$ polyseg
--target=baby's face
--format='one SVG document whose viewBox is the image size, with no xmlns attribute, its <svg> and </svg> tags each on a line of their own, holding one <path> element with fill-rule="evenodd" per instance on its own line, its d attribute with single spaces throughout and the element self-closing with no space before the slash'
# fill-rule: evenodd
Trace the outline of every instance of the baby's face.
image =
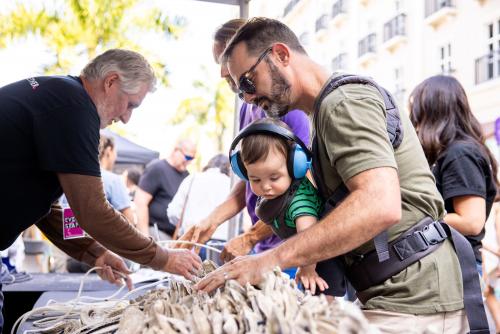
<svg viewBox="0 0 500 334">
<path fill-rule="evenodd" d="M 251 164 L 245 164 L 252 191 L 258 196 L 268 199 L 273 199 L 285 193 L 291 184 L 292 180 L 288 173 L 285 158 L 282 153 L 273 148 L 272 148 L 265 160 L 263 159 Z"/>
</svg>

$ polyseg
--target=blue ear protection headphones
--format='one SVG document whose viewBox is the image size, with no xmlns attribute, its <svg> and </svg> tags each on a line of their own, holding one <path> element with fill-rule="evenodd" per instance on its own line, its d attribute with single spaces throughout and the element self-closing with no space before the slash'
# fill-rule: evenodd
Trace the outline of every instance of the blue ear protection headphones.
<svg viewBox="0 0 500 334">
<path fill-rule="evenodd" d="M 256 134 L 267 134 L 289 140 L 293 142 L 288 153 L 287 162 L 287 166 L 288 172 L 292 179 L 296 180 L 305 177 L 307 170 L 311 167 L 312 154 L 305 144 L 292 132 L 285 128 L 278 125 L 267 123 L 260 123 L 254 124 L 252 123 L 240 131 L 231 144 L 229 155 L 230 162 L 233 172 L 242 179 L 248 181 L 247 171 L 240 156 L 240 151 L 235 149 L 239 142 L 245 137 Z"/>
</svg>

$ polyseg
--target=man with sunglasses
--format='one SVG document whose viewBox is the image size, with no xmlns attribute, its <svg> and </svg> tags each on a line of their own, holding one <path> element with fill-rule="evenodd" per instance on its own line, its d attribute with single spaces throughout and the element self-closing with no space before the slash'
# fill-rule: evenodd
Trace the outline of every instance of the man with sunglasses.
<svg viewBox="0 0 500 334">
<path fill-rule="evenodd" d="M 289 239 L 270 251 L 255 255 L 236 258 L 201 280 L 194 288 L 208 292 L 222 285 L 229 279 L 235 279 L 241 284 L 257 284 L 262 280 L 263 274 L 277 266 L 283 268 L 309 264 L 340 256 L 348 273 L 358 269 L 348 278 L 369 283 L 358 285 L 357 296 L 369 321 L 385 333 L 424 332 L 429 326 L 437 333 L 466 333 L 469 328 L 464 310 L 463 282 L 458 258 L 450 239 L 441 237 L 430 238 L 426 245 L 437 245 L 431 251 L 404 266 L 396 262 L 400 258 L 419 253 L 421 248 L 410 246 L 410 242 L 432 229 L 411 231 L 425 221 L 438 222 L 445 214 L 443 201 L 437 190 L 423 151 L 407 115 L 403 111 L 398 114 L 398 130 L 403 130 L 401 141 L 395 148 L 389 139 L 387 118 L 394 115 L 387 107 L 382 94 L 374 85 L 357 82 L 343 85 L 330 91 L 329 86 L 339 74 L 331 74 L 309 57 L 292 30 L 278 20 L 263 18 L 253 18 L 240 28 L 225 49 L 222 59 L 246 102 L 258 105 L 270 116 L 281 117 L 296 107 L 305 111 L 313 120 L 314 133 L 313 146 L 313 168 L 326 198 L 338 194 L 337 205 L 322 218 L 319 223 Z M 398 255 L 394 254 L 393 243 L 389 249 L 392 255 L 387 258 L 376 258 L 380 245 L 375 240 L 384 230 L 390 241 L 401 241 Z M 483 321 L 480 329 L 473 333 L 485 333 Z"/>
<path fill-rule="evenodd" d="M 181 139 L 176 144 L 168 157 L 164 159 L 157 160 L 149 164 L 142 175 L 134 199 L 138 221 L 137 226 L 140 231 L 155 238 L 159 237 L 162 240 L 170 240 L 175 230 L 175 225 L 171 224 L 166 213 L 167 208 L 177 191 L 183 179 L 189 175 L 187 171 L 187 166 L 194 158 L 196 154 L 196 146 L 190 139 Z"/>
<path fill-rule="evenodd" d="M 253 226 L 250 230 L 228 241 L 221 255 L 222 261 L 228 261 L 237 256 L 247 254 L 252 250 L 259 253 L 275 247 L 281 243 L 281 239 L 273 233 L 271 229 L 265 224 L 258 224 L 259 219 L 255 213 L 257 197 L 251 190 L 247 181 L 239 180 L 235 184 L 226 200 L 218 206 L 204 219 L 186 231 L 180 239 L 194 242 L 204 243 L 208 241 L 219 226 L 229 219 L 233 217 L 246 207 L 248 213 L 252 222 Z M 227 81 L 234 93 L 239 94 L 239 90 L 230 76 L 225 64 L 221 64 L 219 60 L 227 43 L 236 32 L 247 20 L 241 19 L 234 19 L 228 21 L 216 30 L 214 37 L 213 52 L 215 62 L 220 65 L 221 77 Z M 309 144 L 309 118 L 300 110 L 292 110 L 286 115 L 280 118 L 305 144 Z M 253 122 L 266 116 L 263 110 L 257 106 L 245 103 L 242 104 L 239 114 L 239 129 L 241 130 Z M 250 78 L 255 66 L 248 71 L 248 78 Z M 188 245 L 180 245 L 179 247 L 191 247 Z M 293 274 L 294 270 L 292 268 L 288 273 Z"/>
</svg>

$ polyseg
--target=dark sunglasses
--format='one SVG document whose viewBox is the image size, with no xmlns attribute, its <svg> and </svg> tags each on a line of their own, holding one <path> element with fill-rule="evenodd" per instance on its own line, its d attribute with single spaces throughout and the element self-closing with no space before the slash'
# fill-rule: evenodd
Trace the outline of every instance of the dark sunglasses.
<svg viewBox="0 0 500 334">
<path fill-rule="evenodd" d="M 181 153 L 182 155 L 183 153 L 184 158 L 186 161 L 190 161 L 194 159 L 195 158 L 194 156 L 186 155 L 181 148 L 177 148 Z"/>
<path fill-rule="evenodd" d="M 240 99 L 243 99 L 245 93 L 248 94 L 255 94 L 256 90 L 255 83 L 249 78 L 251 73 L 252 73 L 259 64 L 267 55 L 272 49 L 272 47 L 269 47 L 259 56 L 255 64 L 248 70 L 241 75 L 239 79 L 239 88 L 238 86 L 239 91 L 238 95 Z"/>
</svg>

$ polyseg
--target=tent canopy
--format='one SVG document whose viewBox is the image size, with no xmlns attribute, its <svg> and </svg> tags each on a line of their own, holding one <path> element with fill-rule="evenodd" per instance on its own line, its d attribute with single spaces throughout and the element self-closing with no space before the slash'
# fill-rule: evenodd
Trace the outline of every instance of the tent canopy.
<svg viewBox="0 0 500 334">
<path fill-rule="evenodd" d="M 148 149 L 133 142 L 107 129 L 103 129 L 105 130 L 101 130 L 101 134 L 113 138 L 114 140 L 117 153 L 117 159 L 115 164 L 136 165 L 140 165 L 143 167 L 152 160 L 159 158 L 159 152 Z"/>
</svg>

